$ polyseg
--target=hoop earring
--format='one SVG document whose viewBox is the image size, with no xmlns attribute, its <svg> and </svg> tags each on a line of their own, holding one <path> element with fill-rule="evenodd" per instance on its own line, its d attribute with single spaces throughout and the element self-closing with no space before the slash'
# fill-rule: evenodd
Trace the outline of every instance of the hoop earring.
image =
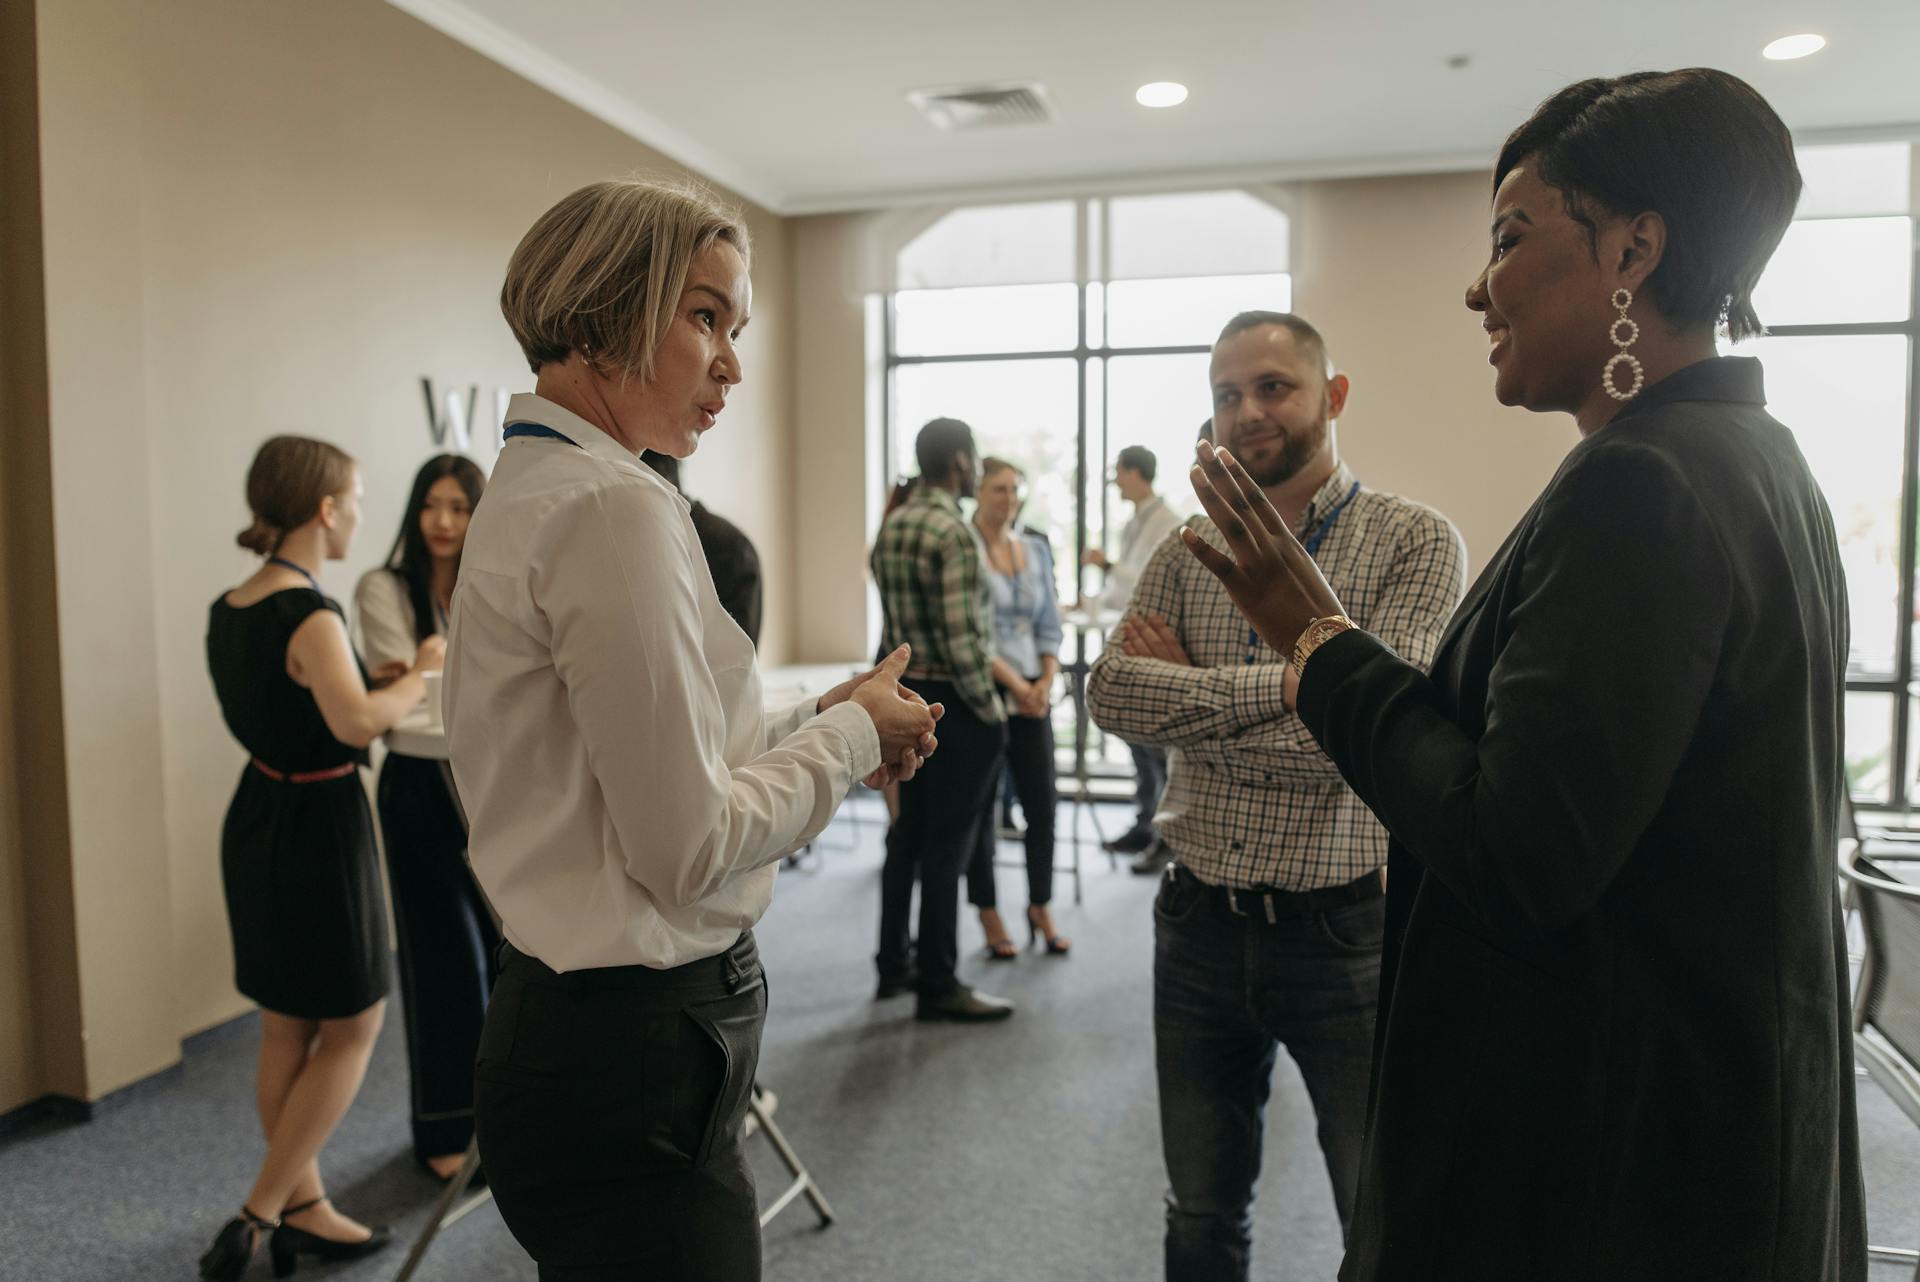
<svg viewBox="0 0 1920 1282">
<path fill-rule="evenodd" d="M 1644 372 L 1640 361 L 1628 350 L 1638 339 L 1640 332 L 1637 322 L 1626 314 L 1632 304 L 1634 295 L 1628 290 L 1620 287 L 1611 295 L 1611 303 L 1619 314 L 1609 327 L 1609 339 L 1618 350 L 1608 361 L 1602 371 L 1602 388 L 1613 398 L 1622 402 L 1632 399 L 1644 386 Z M 1631 388 L 1623 392 L 1615 388 L 1614 369 L 1623 362 L 1631 367 L 1633 379 Z M 1623 324 L 1630 332 L 1624 339 L 1620 336 Z"/>
</svg>

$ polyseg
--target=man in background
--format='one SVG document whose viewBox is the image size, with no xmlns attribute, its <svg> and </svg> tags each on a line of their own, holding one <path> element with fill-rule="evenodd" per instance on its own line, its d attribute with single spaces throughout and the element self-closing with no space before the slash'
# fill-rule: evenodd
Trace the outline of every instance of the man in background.
<svg viewBox="0 0 1920 1282">
<path fill-rule="evenodd" d="M 992 677 L 993 644 L 983 549 L 959 502 L 977 492 L 981 465 L 969 425 L 941 417 L 924 425 L 914 447 L 920 471 L 911 491 L 882 524 L 869 562 L 883 605 L 883 645 L 889 651 L 910 643 L 913 652 L 902 684 L 947 710 L 940 724 L 940 752 L 899 788 L 900 815 L 888 832 L 882 876 L 877 998 L 917 991 L 916 1019 L 974 1022 L 1008 1017 L 1013 1004 L 965 986 L 957 977 L 960 882 L 1001 775 L 1007 739 L 1006 712 Z M 917 954 L 908 927 L 915 873 L 921 885 Z"/>
<path fill-rule="evenodd" d="M 1112 479 L 1122 498 L 1133 504 L 1134 512 L 1122 531 L 1118 561 L 1111 561 L 1100 549 L 1087 549 L 1082 563 L 1106 571 L 1104 589 L 1096 601 L 1099 607 L 1116 612 L 1125 612 L 1139 576 L 1157 547 L 1180 526 L 1180 517 L 1154 489 L 1157 467 L 1156 454 L 1142 445 L 1124 447 L 1117 456 Z M 1166 753 L 1155 746 L 1127 742 L 1136 770 L 1136 821 L 1129 831 L 1102 844 L 1107 852 L 1139 855 L 1132 867 L 1135 873 L 1149 876 L 1162 870 L 1169 858 L 1152 822 L 1167 783 Z"/>
<path fill-rule="evenodd" d="M 762 574 L 757 552 L 747 535 L 736 525 L 706 508 L 699 500 L 690 500 L 691 520 L 708 565 L 720 603 L 757 648 L 762 618 Z M 685 497 L 680 483 L 678 459 L 649 450 L 642 453 L 642 459 Z"/>
</svg>

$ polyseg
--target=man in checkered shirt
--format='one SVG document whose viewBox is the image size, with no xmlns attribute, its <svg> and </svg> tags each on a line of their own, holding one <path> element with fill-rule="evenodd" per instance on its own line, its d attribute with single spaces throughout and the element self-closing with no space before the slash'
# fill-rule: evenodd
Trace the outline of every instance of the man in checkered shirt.
<svg viewBox="0 0 1920 1282">
<path fill-rule="evenodd" d="M 1001 777 L 1007 733 L 1005 708 L 992 677 L 993 646 L 983 547 L 958 502 L 975 494 L 981 467 L 971 428 L 957 419 L 940 418 L 925 424 L 915 441 L 918 476 L 911 494 L 884 522 L 869 560 L 885 613 L 883 652 L 908 643 L 913 649 L 903 684 L 946 712 L 939 726 L 940 751 L 900 791 L 900 816 L 888 833 L 882 875 L 877 998 L 917 990 L 916 1019 L 972 1022 L 997 1020 L 1011 1015 L 1013 1003 L 973 989 L 957 980 L 959 880 L 975 846 L 975 835 Z M 921 886 L 918 944 L 910 944 L 909 911 L 916 874 Z"/>
<path fill-rule="evenodd" d="M 1109 733 L 1170 750 L 1169 781 L 1157 822 L 1174 856 L 1155 903 L 1155 1036 L 1163 1146 L 1170 1179 L 1164 1259 L 1169 1280 L 1245 1279 L 1251 1252 L 1251 1204 L 1260 1167 L 1265 1105 L 1279 1045 L 1285 1045 L 1306 1081 L 1344 1235 L 1357 1185 L 1378 991 L 1387 835 L 1288 707 L 1296 681 L 1285 656 L 1265 646 L 1176 532 L 1161 544 L 1140 577 L 1124 619 L 1090 673 L 1092 718 Z M 1429 663 L 1463 588 L 1465 557 L 1460 535 L 1443 516 L 1415 502 L 1363 488 L 1339 458 L 1334 427 L 1350 390 L 1314 327 L 1292 314 L 1250 311 L 1227 323 L 1211 360 L 1215 442 L 1231 450 L 1302 537 L 1354 620 L 1413 662 Z M 1207 517 L 1187 523 L 1216 546 L 1225 546 Z"/>
</svg>

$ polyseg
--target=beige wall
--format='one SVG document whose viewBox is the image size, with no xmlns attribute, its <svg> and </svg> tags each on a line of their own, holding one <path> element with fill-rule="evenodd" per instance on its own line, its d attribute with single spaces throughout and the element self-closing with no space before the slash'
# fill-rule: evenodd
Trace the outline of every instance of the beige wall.
<svg viewBox="0 0 1920 1282">
<path fill-rule="evenodd" d="M 1500 407 L 1493 399 L 1483 331 L 1460 300 L 1485 255 L 1488 188 L 1481 174 L 1448 174 L 1294 184 L 1277 190 L 1294 217 L 1294 306 L 1321 328 L 1355 387 L 1339 431 L 1342 452 L 1368 484 L 1429 502 L 1452 518 L 1467 539 L 1472 573 L 1487 562 L 1576 437 L 1570 421 Z M 852 501 L 851 477 L 865 476 L 868 491 L 879 485 L 870 440 L 862 292 L 885 275 L 874 259 L 907 219 L 898 212 L 797 218 L 794 225 L 798 368 L 796 418 L 797 479 L 804 499 L 795 630 L 798 656 L 817 662 L 857 654 L 869 643 L 863 553 L 869 534 L 865 504 Z"/>
<path fill-rule="evenodd" d="M 368 489 L 365 522 L 348 562 L 327 567 L 322 582 L 341 599 L 390 546 L 413 471 L 432 451 L 418 379 L 481 388 L 480 417 L 491 414 L 496 386 L 523 391 L 532 381 L 496 309 L 500 272 L 519 234 L 556 197 L 596 177 L 673 168 L 658 155 L 378 0 L 285 5 L 189 0 L 157 6 L 126 0 L 45 0 L 38 6 L 51 442 L 60 657 L 64 711 L 76 944 L 87 1059 L 79 1094 L 94 1098 L 177 1058 L 179 1037 L 237 1013 L 218 864 L 219 824 L 244 757 L 222 725 L 203 665 L 206 606 L 253 565 L 232 539 L 245 520 L 241 478 L 258 441 L 278 431 L 327 437 L 361 459 Z M 769 574 L 764 652 L 777 662 L 789 647 L 791 603 L 789 226 L 752 209 L 756 317 L 745 348 L 748 378 L 685 475 L 688 489 L 742 525 L 760 546 Z M 9 965 L 0 953 L 0 1016 L 7 1010 Z M 16 1103 L 0 1077 L 0 1109 Z"/>
</svg>

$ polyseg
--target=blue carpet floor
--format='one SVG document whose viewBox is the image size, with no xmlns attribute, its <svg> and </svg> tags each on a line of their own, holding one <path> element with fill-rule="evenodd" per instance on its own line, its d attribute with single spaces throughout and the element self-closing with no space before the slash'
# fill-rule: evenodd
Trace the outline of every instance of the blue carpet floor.
<svg viewBox="0 0 1920 1282">
<path fill-rule="evenodd" d="M 772 990 L 761 1077 L 780 1097 L 776 1120 L 821 1181 L 840 1221 L 821 1231 L 804 1202 L 785 1210 L 765 1233 L 766 1278 L 796 1282 L 1104 1282 L 1160 1276 L 1161 1174 L 1150 1038 L 1151 882 L 1114 869 L 1091 842 L 1083 849 L 1084 903 L 1075 907 L 1071 878 L 1056 885 L 1056 921 L 1076 942 L 1066 960 L 1025 952 L 1015 964 L 963 963 L 966 978 L 1020 1002 L 1014 1020 L 981 1028 L 915 1024 L 911 999 L 870 1000 L 879 849 L 878 805 L 869 797 L 830 831 L 804 870 L 785 874 L 760 936 Z M 250 1103 L 255 1027 L 245 1019 L 192 1042 L 183 1068 L 85 1125 L 43 1125 L 0 1142 L 0 1279 L 39 1282 L 192 1279 L 196 1257 L 243 1197 L 262 1149 Z M 437 1190 L 409 1155 L 404 1038 L 391 1013 L 363 1092 L 322 1158 L 333 1196 L 351 1214 L 394 1223 L 403 1240 L 378 1258 L 349 1266 L 303 1265 L 299 1276 L 365 1282 L 393 1277 Z M 1256 1278 L 1284 1282 L 1332 1279 L 1340 1257 L 1338 1230 L 1303 1086 L 1283 1056 L 1270 1112 L 1265 1174 L 1256 1208 Z M 1869 1081 L 1858 1085 L 1874 1240 L 1920 1245 L 1920 1134 Z M 532 1282 L 535 1272 L 488 1203 L 443 1233 L 416 1276 L 426 1282 Z M 763 1140 L 750 1141 L 765 1201 L 785 1185 L 785 1173 Z M 1002 907 L 1016 921 L 1025 895 L 1017 871 L 1000 872 Z M 980 932 L 969 919 L 962 942 L 977 960 Z M 1897 1265 L 1880 1265 L 1875 1282 L 1911 1275 Z M 1108 833 L 1125 823 L 1118 808 L 1101 813 Z M 270 1277 L 264 1251 L 247 1277 Z"/>
</svg>

